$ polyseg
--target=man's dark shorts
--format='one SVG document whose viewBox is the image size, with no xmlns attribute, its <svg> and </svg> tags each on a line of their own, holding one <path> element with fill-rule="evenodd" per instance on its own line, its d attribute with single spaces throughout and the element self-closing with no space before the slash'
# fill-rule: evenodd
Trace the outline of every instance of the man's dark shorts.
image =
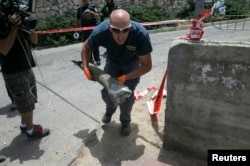
<svg viewBox="0 0 250 166">
<path fill-rule="evenodd" d="M 9 87 L 14 99 L 14 101 L 19 112 L 22 113 L 33 111 L 35 108 L 35 104 L 37 101 L 37 91 L 34 73 L 33 72 L 32 70 L 27 70 L 22 72 L 11 74 L 3 74 L 5 80 Z"/>
</svg>

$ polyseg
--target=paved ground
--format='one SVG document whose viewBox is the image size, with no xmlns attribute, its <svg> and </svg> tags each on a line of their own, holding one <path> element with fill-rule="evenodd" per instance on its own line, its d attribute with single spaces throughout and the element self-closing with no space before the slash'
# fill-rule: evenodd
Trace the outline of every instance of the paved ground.
<svg viewBox="0 0 250 166">
<path fill-rule="evenodd" d="M 39 102 L 34 113 L 34 122 L 42 125 L 51 129 L 51 135 L 40 140 L 32 141 L 28 141 L 25 136 L 20 134 L 19 128 L 20 120 L 20 115 L 15 111 L 9 111 L 9 105 L 10 101 L 6 93 L 2 77 L 0 79 L 0 87 L 1 91 L 0 98 L 0 154 L 7 155 L 7 160 L 0 165 L 14 166 L 19 165 L 31 166 L 38 165 L 60 166 L 65 165 L 90 165 L 117 166 L 121 165 L 126 166 L 141 165 L 145 166 L 178 165 L 187 165 L 189 160 L 177 154 L 167 154 L 162 149 L 162 143 L 165 114 L 166 99 L 163 100 L 161 111 L 156 117 L 151 117 L 148 112 L 146 102 L 152 94 L 152 92 L 136 103 L 133 109 L 132 116 L 132 126 L 133 130 L 130 136 L 126 137 L 122 137 L 119 132 L 120 127 L 119 118 L 119 109 L 115 114 L 110 125 L 103 125 L 100 121 L 104 111 L 104 104 L 101 99 L 100 92 L 102 87 L 98 84 L 87 80 L 83 75 L 82 71 L 71 62 L 73 60 L 80 60 L 80 55 L 81 43 L 62 47 L 39 50 L 35 50 L 35 55 L 38 65 L 34 70 L 37 78 L 38 96 Z M 152 54 L 153 62 L 153 68 L 151 72 L 142 77 L 140 85 L 138 85 L 137 90 L 142 91 L 148 87 L 153 86 L 160 86 L 164 72 L 167 69 L 168 51 L 174 38 L 185 35 L 186 30 L 179 31 L 150 34 L 154 50 Z M 216 41 L 233 41 L 250 42 L 249 31 L 222 31 L 208 26 L 205 30 L 204 39 Z M 204 165 L 204 162 L 197 161 L 197 165 Z M 105 60 L 102 56 L 102 68 Z M 101 54 L 105 50 L 101 48 Z"/>
</svg>

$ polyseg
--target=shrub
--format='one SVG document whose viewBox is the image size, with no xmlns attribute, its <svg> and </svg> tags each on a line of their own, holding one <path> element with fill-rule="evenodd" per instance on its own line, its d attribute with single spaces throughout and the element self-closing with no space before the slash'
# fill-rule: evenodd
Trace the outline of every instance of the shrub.
<svg viewBox="0 0 250 166">
<path fill-rule="evenodd" d="M 46 19 L 39 22 L 36 28 L 37 31 L 42 30 L 60 29 L 65 28 L 74 27 L 75 25 L 75 15 L 73 12 L 69 12 L 62 16 L 50 16 L 46 18 Z M 77 41 L 73 38 L 73 34 L 72 32 L 68 32 L 66 33 L 62 33 L 44 34 L 40 34 L 39 37 L 39 42 L 37 46 L 58 46 L 76 42 Z"/>
<path fill-rule="evenodd" d="M 159 21 L 168 20 L 172 17 L 169 12 L 168 12 L 163 8 L 158 7 L 154 8 L 151 8 L 140 6 L 131 5 L 124 8 L 130 13 L 131 19 L 136 21 L 139 22 L 148 22 Z M 167 25 L 156 25 L 152 26 L 147 26 L 146 29 L 154 29 L 159 28 Z"/>
<path fill-rule="evenodd" d="M 238 0 L 227 0 L 225 1 L 226 9 L 226 17 L 231 20 L 232 19 L 239 19 L 246 18 L 250 14 L 249 10 L 249 6 L 247 5 L 246 1 L 240 0 L 236 1 Z"/>
</svg>

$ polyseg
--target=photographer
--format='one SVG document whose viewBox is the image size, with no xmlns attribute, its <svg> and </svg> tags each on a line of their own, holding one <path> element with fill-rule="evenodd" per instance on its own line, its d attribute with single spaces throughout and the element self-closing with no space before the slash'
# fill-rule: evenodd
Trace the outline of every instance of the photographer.
<svg viewBox="0 0 250 166">
<path fill-rule="evenodd" d="M 32 139 L 39 138 L 46 136 L 50 133 L 49 129 L 42 128 L 42 126 L 33 124 L 33 111 L 35 108 L 35 104 L 37 101 L 37 93 L 36 82 L 32 67 L 36 66 L 30 49 L 31 43 L 37 44 L 38 40 L 38 35 L 33 31 L 29 29 L 30 33 L 25 32 L 19 28 L 22 24 L 23 19 L 19 14 L 15 13 L 10 16 L 4 17 L 0 17 L 0 59 L 1 67 L 4 79 L 10 90 L 17 108 L 21 115 L 21 123 L 20 127 L 21 133 L 26 133 L 28 139 Z"/>
<path fill-rule="evenodd" d="M 97 20 L 98 22 L 99 15 L 97 12 L 96 6 L 92 3 L 91 3 L 87 0 L 82 0 L 82 4 L 78 7 L 76 15 L 76 27 L 95 26 L 97 25 Z M 91 53 L 90 62 L 98 66 L 101 65 L 101 62 L 99 48 L 97 47 L 98 48 L 93 48 Z M 90 35 L 92 31 L 93 30 L 85 30 L 82 32 L 83 36 L 83 40 L 85 41 Z"/>
</svg>

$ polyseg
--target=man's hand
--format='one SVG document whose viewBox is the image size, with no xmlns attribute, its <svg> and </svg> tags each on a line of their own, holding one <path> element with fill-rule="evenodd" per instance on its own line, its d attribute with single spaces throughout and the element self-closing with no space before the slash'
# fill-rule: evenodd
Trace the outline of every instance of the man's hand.
<svg viewBox="0 0 250 166">
<path fill-rule="evenodd" d="M 116 79 L 122 84 L 124 84 L 126 80 L 126 76 L 124 75 L 121 76 Z"/>
<path fill-rule="evenodd" d="M 92 80 L 93 82 L 93 78 L 88 68 L 84 68 L 84 73 L 88 80 Z"/>
<path fill-rule="evenodd" d="M 91 12 L 91 10 L 89 9 L 87 9 L 83 12 Z"/>
<path fill-rule="evenodd" d="M 9 19 L 12 24 L 12 26 L 17 26 L 21 24 L 22 22 L 22 17 L 21 16 L 17 14 L 12 14 L 14 15 L 9 16 Z"/>
</svg>

